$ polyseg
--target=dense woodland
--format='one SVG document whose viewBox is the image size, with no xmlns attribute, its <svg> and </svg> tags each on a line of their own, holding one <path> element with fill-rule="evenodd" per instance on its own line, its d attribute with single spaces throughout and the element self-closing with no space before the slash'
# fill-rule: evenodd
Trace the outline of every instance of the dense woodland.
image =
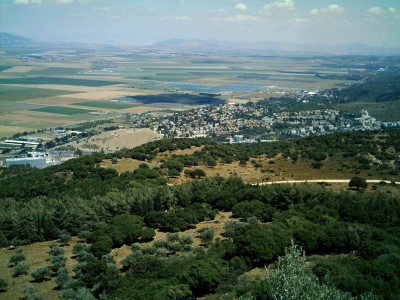
<svg viewBox="0 0 400 300">
<path fill-rule="evenodd" d="M 335 192 L 321 185 L 280 185 L 260 186 L 246 184 L 239 176 L 221 177 L 204 177 L 204 172 L 186 172 L 193 180 L 180 185 L 167 185 L 168 179 L 182 173 L 185 166 L 205 165 L 211 168 L 218 162 L 229 163 L 236 160 L 243 164 L 251 162 L 253 158 L 262 155 L 272 158 L 279 154 L 293 161 L 304 160 L 323 163 L 331 157 L 338 156 L 351 168 L 369 168 L 382 178 L 397 179 L 400 172 L 400 131 L 390 131 L 343 133 L 282 142 L 233 145 L 221 144 L 205 139 L 179 139 L 158 141 L 110 155 L 101 153 L 72 160 L 60 165 L 41 170 L 26 168 L 0 169 L 0 247 L 15 246 L 41 241 L 58 239 L 65 244 L 71 235 L 79 236 L 82 240 L 73 248 L 77 264 L 72 271 L 65 268 L 64 249 L 53 244 L 49 251 L 52 267 L 34 271 L 32 275 L 37 281 L 53 275 L 65 299 L 189 299 L 207 295 L 224 295 L 229 299 L 334 299 L 398 299 L 400 294 L 400 199 L 396 194 L 356 191 Z M 202 245 L 195 247 L 190 236 L 180 236 L 175 233 L 190 228 L 202 221 L 214 219 L 218 211 L 232 211 L 235 220 L 226 224 L 223 238 L 215 238 L 213 231 L 207 228 L 200 233 Z M 118 174 L 115 170 L 101 167 L 100 163 L 105 159 L 117 160 L 124 156 L 144 161 L 135 171 Z M 192 155 L 168 155 L 159 168 L 150 168 L 148 164 L 158 154 L 194 146 L 203 147 Z M 240 281 L 240 275 L 256 267 L 263 267 L 274 263 L 272 270 L 262 281 Z M 130 245 L 132 252 L 123 261 L 123 269 L 118 269 L 109 253 L 114 248 L 125 244 Z M 23 254 L 17 249 L 10 262 L 15 270 L 15 276 L 27 276 L 29 267 L 24 263 Z M 154 240 L 155 228 L 169 233 L 166 238 L 144 247 L 140 243 Z M 299 246 L 303 249 L 311 263 L 307 264 Z"/>
</svg>

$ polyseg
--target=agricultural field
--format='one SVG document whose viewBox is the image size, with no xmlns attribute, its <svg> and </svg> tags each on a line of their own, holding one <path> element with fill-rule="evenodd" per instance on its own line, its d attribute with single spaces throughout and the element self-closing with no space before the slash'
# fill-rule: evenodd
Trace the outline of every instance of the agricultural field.
<svg viewBox="0 0 400 300">
<path fill-rule="evenodd" d="M 44 107 L 32 109 L 34 111 L 49 113 L 60 114 L 67 115 L 71 115 L 84 114 L 89 113 L 94 111 L 84 109 L 80 109 L 76 108 L 59 106 L 47 106 L 45 107 Z"/>
<path fill-rule="evenodd" d="M 95 110 L 105 114 L 100 118 L 109 118 L 126 113 L 135 114 L 147 112 L 157 112 L 160 116 L 165 111 L 171 112 L 189 109 L 199 105 L 221 104 L 227 101 L 240 104 L 295 93 L 302 90 L 319 90 L 349 86 L 359 74 L 363 74 L 365 70 L 357 64 L 350 63 L 352 59 L 329 57 L 286 57 L 237 55 L 233 56 L 215 55 L 180 55 L 157 50 L 150 53 L 144 49 L 122 49 L 118 52 L 90 49 L 91 55 L 87 55 L 87 48 L 70 50 L 52 49 L 37 53 L 33 56 L 26 57 L 15 55 L 19 52 L 9 50 L 1 55 L 3 64 L 0 68 L 0 137 L 9 136 L 22 130 L 43 128 L 42 122 L 52 127 L 99 119 L 99 115 L 90 115 L 76 109 Z M 393 116 L 399 111 L 395 103 L 371 104 L 371 115 L 384 116 L 388 110 Z M 50 121 L 49 112 L 63 114 L 66 118 Z M 343 108 L 351 112 L 359 108 L 360 102 L 357 107 L 346 106 Z"/>
<path fill-rule="evenodd" d="M 84 102 L 80 102 L 74 103 L 74 105 L 81 106 L 85 106 L 98 108 L 113 109 L 117 110 L 121 110 L 134 107 L 135 105 L 130 104 L 126 103 L 118 102 L 98 101 L 88 101 Z"/>
<path fill-rule="evenodd" d="M 22 101 L 32 99 L 49 97 L 63 95 L 72 94 L 75 92 L 54 89 L 54 90 L 49 89 L 33 88 L 29 88 L 18 86 L 4 85 L 0 85 L 0 99 L 1 103 L 4 101 Z"/>
<path fill-rule="evenodd" d="M 26 73 L 29 75 L 49 76 L 67 76 L 78 75 L 82 70 L 83 72 L 84 68 L 77 68 L 57 67 L 51 67 L 49 68 L 41 69 L 37 70 L 33 70 Z"/>
<path fill-rule="evenodd" d="M 94 87 L 98 87 L 111 85 L 120 84 L 121 82 L 106 81 L 100 80 L 91 80 L 71 78 L 51 77 L 46 77 L 42 77 L 16 78 L 0 78 L 0 84 L 33 84 L 38 85 L 45 84 L 68 85 L 87 86 Z"/>
</svg>

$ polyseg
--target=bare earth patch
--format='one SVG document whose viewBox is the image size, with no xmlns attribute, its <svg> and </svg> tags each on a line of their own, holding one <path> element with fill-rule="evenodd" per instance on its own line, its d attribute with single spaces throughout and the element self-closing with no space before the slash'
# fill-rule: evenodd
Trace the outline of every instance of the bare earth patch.
<svg viewBox="0 0 400 300">
<path fill-rule="evenodd" d="M 142 129 L 121 129 L 112 131 L 104 132 L 96 136 L 90 138 L 77 144 L 77 147 L 82 148 L 86 148 L 93 149 L 94 147 L 98 149 L 102 149 L 110 151 L 115 151 L 124 148 L 133 148 L 135 147 L 151 141 L 157 140 L 162 138 L 162 135 L 160 135 L 148 128 L 144 128 Z"/>
</svg>

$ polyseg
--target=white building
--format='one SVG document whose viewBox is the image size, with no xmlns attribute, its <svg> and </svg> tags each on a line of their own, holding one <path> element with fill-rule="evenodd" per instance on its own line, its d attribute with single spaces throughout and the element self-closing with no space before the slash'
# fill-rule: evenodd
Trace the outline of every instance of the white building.
<svg viewBox="0 0 400 300">
<path fill-rule="evenodd" d="M 6 166 L 9 167 L 19 165 L 29 165 L 30 167 L 37 168 L 45 168 L 46 166 L 46 158 L 44 157 L 26 157 L 24 158 L 16 158 L 6 159 Z"/>
</svg>

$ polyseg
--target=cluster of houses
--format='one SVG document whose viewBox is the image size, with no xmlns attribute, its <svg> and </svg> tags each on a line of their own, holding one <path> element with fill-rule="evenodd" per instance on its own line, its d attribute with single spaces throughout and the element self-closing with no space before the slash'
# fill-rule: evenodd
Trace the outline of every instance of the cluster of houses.
<svg viewBox="0 0 400 300">
<path fill-rule="evenodd" d="M 148 125 L 161 134 L 167 137 L 179 137 L 232 136 L 231 140 L 235 142 L 234 135 L 246 134 L 252 140 L 259 137 L 261 132 L 268 133 L 268 136 L 274 136 L 280 138 L 305 137 L 311 135 L 320 135 L 335 131 L 372 130 L 390 127 L 400 127 L 400 121 L 396 122 L 381 122 L 372 117 L 364 110 L 358 115 L 343 113 L 337 110 L 331 109 L 306 110 L 295 112 L 283 112 L 271 113 L 263 107 L 229 104 L 203 107 L 180 113 L 175 113 L 167 117 L 149 120 Z"/>
</svg>

